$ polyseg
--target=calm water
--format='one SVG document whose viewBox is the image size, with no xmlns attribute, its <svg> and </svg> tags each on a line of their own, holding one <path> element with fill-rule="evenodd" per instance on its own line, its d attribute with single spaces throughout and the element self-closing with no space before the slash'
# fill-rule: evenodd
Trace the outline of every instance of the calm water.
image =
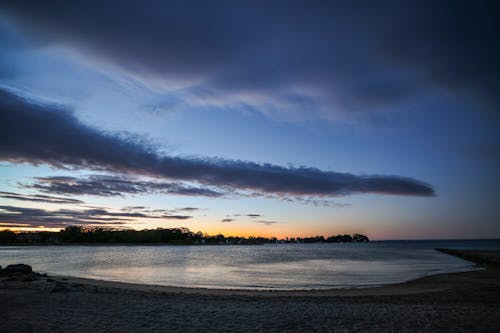
<svg viewBox="0 0 500 333">
<path fill-rule="evenodd" d="M 472 263 L 432 250 L 437 247 L 480 249 L 500 249 L 500 241 L 437 241 L 373 242 L 366 244 L 288 244 L 253 246 L 62 246 L 0 247 L 0 266 L 12 263 L 27 263 L 37 271 L 53 274 L 137 283 L 192 287 L 260 289 L 298 289 L 358 287 L 400 282 L 431 274 L 469 270 L 474 268 Z"/>
</svg>

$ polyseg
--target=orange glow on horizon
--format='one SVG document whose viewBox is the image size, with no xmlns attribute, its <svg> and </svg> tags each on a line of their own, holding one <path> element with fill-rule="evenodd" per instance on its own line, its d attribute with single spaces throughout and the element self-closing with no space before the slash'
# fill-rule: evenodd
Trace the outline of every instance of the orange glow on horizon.
<svg viewBox="0 0 500 333">
<path fill-rule="evenodd" d="M 211 236 L 221 234 L 225 237 L 243 237 L 247 238 L 252 237 L 258 237 L 271 238 L 275 237 L 279 239 L 292 238 L 301 238 L 322 235 L 326 237 L 333 235 L 334 234 L 309 233 L 305 234 L 301 234 L 283 231 L 271 230 L 272 227 L 268 227 L 270 231 L 255 230 L 251 230 L 239 228 L 208 228 L 205 230 L 199 230 L 200 231 Z M 18 227 L 14 228 L 4 227 L 0 227 L 0 231 L 5 231 L 9 230 L 16 233 L 27 232 L 41 232 L 45 231 L 50 232 L 59 232 L 65 228 L 52 228 L 30 227 Z M 153 228 L 144 228 L 142 229 L 132 229 L 134 230 L 155 229 Z M 195 230 L 189 229 L 193 232 L 199 231 Z M 177 228 L 176 226 L 171 228 Z"/>
<path fill-rule="evenodd" d="M 5 231 L 9 230 L 17 233 L 22 232 L 40 232 L 44 231 L 53 232 L 58 232 L 64 228 L 55 228 L 35 227 L 17 227 L 13 228 L 5 227 L 0 227 L 0 231 Z"/>
<path fill-rule="evenodd" d="M 355 230 L 349 227 L 332 230 L 332 228 L 319 228 L 302 224 L 297 227 L 291 227 L 291 225 L 286 223 L 278 223 L 270 225 L 260 224 L 256 223 L 251 225 L 234 222 L 227 223 L 216 221 L 198 221 L 182 225 L 160 226 L 156 224 L 151 224 L 147 223 L 141 224 L 140 228 L 138 224 L 133 224 L 125 226 L 124 230 L 139 230 L 162 228 L 168 229 L 171 228 L 187 228 L 194 233 L 200 231 L 211 236 L 221 234 L 225 237 L 259 237 L 284 239 L 287 238 L 302 238 L 318 236 L 330 237 L 334 235 L 359 233 L 364 234 L 371 238 L 369 232 L 368 234 L 362 230 Z M 31 227 L 28 225 L 24 226 L 8 227 L 8 223 L 4 223 L 0 227 L 0 231 L 9 230 L 17 233 L 22 232 L 40 232 L 44 231 L 53 232 L 59 232 L 65 228 Z M 97 226 L 88 226 L 88 228 L 93 228 Z M 380 240 L 385 238 L 376 237 Z M 110 229 L 118 230 L 115 227 Z M 106 229 L 106 225 L 101 227 Z"/>
</svg>

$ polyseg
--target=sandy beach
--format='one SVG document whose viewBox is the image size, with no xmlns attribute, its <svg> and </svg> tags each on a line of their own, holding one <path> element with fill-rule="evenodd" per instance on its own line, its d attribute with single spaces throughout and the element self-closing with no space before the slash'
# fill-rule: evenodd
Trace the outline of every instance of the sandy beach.
<svg viewBox="0 0 500 333">
<path fill-rule="evenodd" d="M 39 277 L 32 281 L 20 281 L 16 279 L 0 278 L 0 332 L 172 332 L 236 331 L 281 332 L 285 331 L 338 332 L 497 332 L 500 327 L 500 268 L 487 264 L 484 270 L 461 273 L 435 275 L 403 283 L 370 288 L 297 291 L 261 291 L 198 289 L 132 284 L 67 277 Z"/>
</svg>

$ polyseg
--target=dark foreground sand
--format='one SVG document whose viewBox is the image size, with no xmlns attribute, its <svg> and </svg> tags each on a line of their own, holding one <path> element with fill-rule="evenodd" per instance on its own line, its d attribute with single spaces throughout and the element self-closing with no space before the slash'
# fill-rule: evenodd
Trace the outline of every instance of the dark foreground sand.
<svg viewBox="0 0 500 333">
<path fill-rule="evenodd" d="M 314 291 L 245 291 L 194 289 L 139 285 L 73 278 L 42 277 L 30 282 L 0 280 L 0 332 L 178 332 L 235 331 L 279 332 L 288 331 L 319 332 L 500 332 L 500 269 L 493 266 L 481 271 L 431 276 L 405 283 L 373 288 Z"/>
</svg>

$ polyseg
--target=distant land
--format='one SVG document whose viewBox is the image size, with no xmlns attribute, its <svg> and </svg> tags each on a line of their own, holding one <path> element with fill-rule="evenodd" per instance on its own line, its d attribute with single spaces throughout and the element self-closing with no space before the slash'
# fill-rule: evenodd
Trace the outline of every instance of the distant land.
<svg viewBox="0 0 500 333">
<path fill-rule="evenodd" d="M 369 238 L 364 235 L 356 233 L 352 235 L 335 235 L 327 237 L 319 236 L 300 238 L 287 238 L 283 239 L 259 237 L 245 237 L 225 236 L 221 234 L 215 235 L 210 235 L 199 232 L 193 232 L 186 228 L 164 228 L 137 230 L 117 230 L 98 228 L 84 228 L 77 226 L 70 226 L 58 232 L 41 231 L 39 232 L 16 232 L 9 230 L 0 231 L 0 244 L 33 244 L 31 245 L 56 244 L 167 244 L 190 245 L 251 245 L 285 243 L 339 243 L 362 242 L 369 242 Z"/>
</svg>

